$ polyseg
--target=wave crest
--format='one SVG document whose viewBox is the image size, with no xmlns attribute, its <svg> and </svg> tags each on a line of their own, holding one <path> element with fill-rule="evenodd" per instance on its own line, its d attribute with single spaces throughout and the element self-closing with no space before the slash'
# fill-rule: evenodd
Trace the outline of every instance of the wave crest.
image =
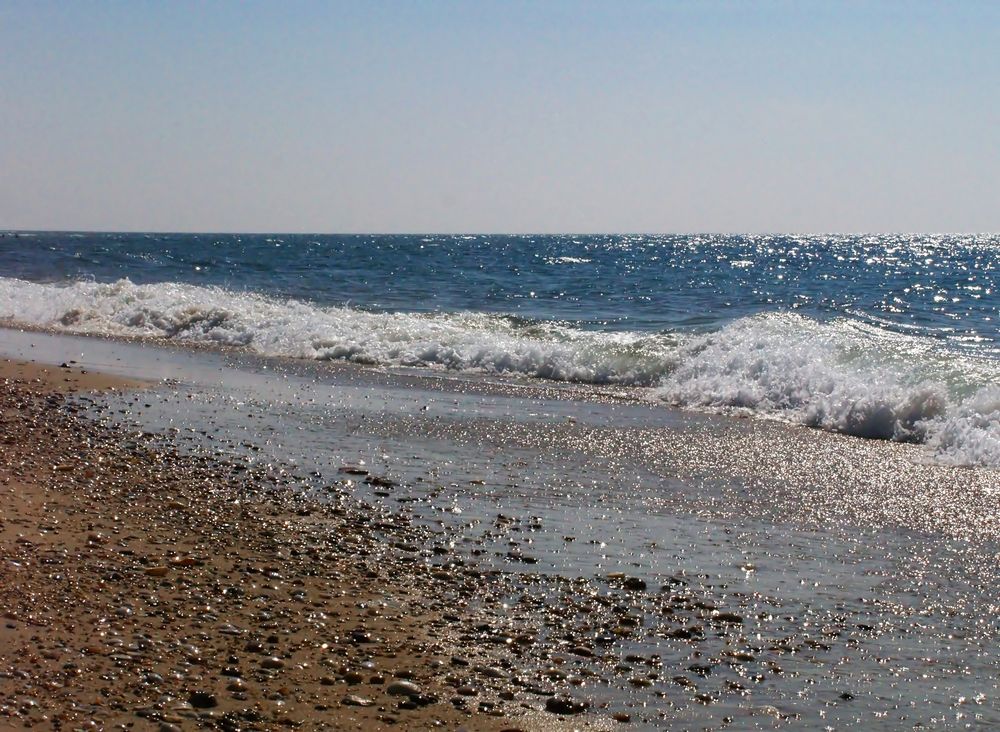
<svg viewBox="0 0 1000 732">
<path fill-rule="evenodd" d="M 0 317 L 73 332 L 162 338 L 248 347 L 261 354 L 323 360 L 340 359 L 357 363 L 465 369 L 587 383 L 653 386 L 669 367 L 673 337 L 635 333 L 594 333 L 555 323 L 532 323 L 501 315 L 468 312 L 435 314 L 367 312 L 346 307 L 322 307 L 296 300 L 282 301 L 250 293 L 236 293 L 217 288 L 175 283 L 137 285 L 126 279 L 111 283 L 76 282 L 65 287 L 0 278 Z"/>
<path fill-rule="evenodd" d="M 677 368 L 667 375 L 657 390 L 660 397 L 672 405 L 751 413 L 861 437 L 925 443 L 946 463 L 1000 466 L 1000 387 L 991 386 L 1000 376 L 997 363 L 974 362 L 943 351 L 922 339 L 877 330 L 856 321 L 819 322 L 787 313 L 740 319 L 717 332 L 692 339 L 681 348 Z"/>
</svg>

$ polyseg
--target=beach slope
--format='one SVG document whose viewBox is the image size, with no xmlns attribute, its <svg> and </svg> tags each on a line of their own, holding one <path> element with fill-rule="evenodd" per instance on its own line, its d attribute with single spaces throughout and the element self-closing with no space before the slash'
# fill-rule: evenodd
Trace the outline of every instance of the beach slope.
<svg viewBox="0 0 1000 732">
<path fill-rule="evenodd" d="M 207 459 L 176 453 L 150 435 L 118 431 L 78 414 L 82 407 L 59 392 L 136 387 L 137 383 L 72 369 L 5 360 L 0 369 L 0 607 L 0 728 L 106 729 L 117 725 L 164 730 L 204 727 L 223 729 L 534 728 L 524 716 L 513 726 L 484 688 L 454 688 L 448 681 L 454 650 L 430 635 L 441 622 L 442 605 L 422 591 L 420 569 L 366 560 L 378 554 L 377 540 L 343 509 L 327 509 L 305 502 L 290 491 L 262 490 L 260 476 Z"/>
</svg>

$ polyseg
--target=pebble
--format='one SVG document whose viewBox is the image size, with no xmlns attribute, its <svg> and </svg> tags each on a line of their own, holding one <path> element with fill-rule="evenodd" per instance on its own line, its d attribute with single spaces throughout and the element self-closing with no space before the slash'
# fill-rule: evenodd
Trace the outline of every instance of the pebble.
<svg viewBox="0 0 1000 732">
<path fill-rule="evenodd" d="M 391 695 L 402 696 L 419 695 L 421 692 L 421 688 L 411 681 L 398 680 L 391 683 L 385 690 Z"/>
<path fill-rule="evenodd" d="M 212 708 L 218 706 L 218 701 L 215 695 L 208 692 L 198 691 L 191 693 L 188 700 L 191 706 L 199 709 Z"/>
<path fill-rule="evenodd" d="M 567 697 L 554 696 L 547 699 L 545 707 L 548 712 L 561 715 L 573 715 L 582 713 L 588 709 L 590 705 L 588 702 L 577 700 Z"/>
<path fill-rule="evenodd" d="M 502 671 L 496 667 L 478 666 L 475 669 L 476 673 L 487 678 L 500 679 L 506 678 L 507 675 Z"/>
<path fill-rule="evenodd" d="M 369 707 L 374 705 L 374 701 L 366 697 L 351 694 L 353 695 L 346 695 L 342 700 L 342 704 L 348 706 Z"/>
<path fill-rule="evenodd" d="M 721 623 L 738 624 L 742 624 L 744 621 L 743 617 L 735 613 L 729 612 L 715 612 L 712 616 L 713 620 Z"/>
<path fill-rule="evenodd" d="M 640 578 L 634 577 L 628 577 L 624 582 L 625 589 L 635 591 L 645 590 L 647 587 L 647 583 Z"/>
</svg>

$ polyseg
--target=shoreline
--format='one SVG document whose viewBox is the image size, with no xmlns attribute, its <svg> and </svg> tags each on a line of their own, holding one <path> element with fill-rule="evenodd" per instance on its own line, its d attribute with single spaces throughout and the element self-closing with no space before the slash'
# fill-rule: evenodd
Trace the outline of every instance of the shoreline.
<svg viewBox="0 0 1000 732">
<path fill-rule="evenodd" d="M 4 445 L 0 467 L 0 533 L 4 549 L 0 588 L 4 620 L 0 633 L 0 670 L 5 679 L 0 696 L 0 727 L 47 725 L 54 729 L 105 728 L 138 722 L 165 731 L 197 727 L 229 729 L 392 728 L 561 729 L 563 718 L 544 711 L 546 696 L 515 694 L 506 681 L 517 669 L 480 665 L 470 668 L 454 638 L 461 611 L 443 601 L 443 595 L 470 591 L 484 580 L 475 569 L 431 568 L 406 556 L 418 539 L 408 526 L 379 522 L 377 532 L 364 517 L 335 505 L 320 505 L 291 490 L 267 489 L 268 475 L 165 449 L 151 436 L 111 429 L 82 416 L 62 395 L 75 391 L 137 388 L 139 381 L 9 360 L 0 364 L 0 405 Z M 574 728 L 603 726 L 593 714 L 572 718 Z"/>
<path fill-rule="evenodd" d="M 521 373 L 455 369 L 441 365 L 408 365 L 369 363 L 337 358 L 323 359 L 261 352 L 248 345 L 82 330 L 63 329 L 50 325 L 37 325 L 0 317 L 0 333 L 37 334 L 45 338 L 79 340 L 107 344 L 112 350 L 117 346 L 152 349 L 181 356 L 215 355 L 224 363 L 274 370 L 307 378 L 340 378 L 370 385 L 406 384 L 434 391 L 553 400 L 569 402 L 577 401 L 647 407 L 674 416 L 677 421 L 746 421 L 780 425 L 783 429 L 843 436 L 848 439 L 898 445 L 923 453 L 914 459 L 938 465 L 1000 474 L 1000 465 L 996 464 L 995 441 L 991 441 L 987 426 L 976 421 L 975 402 L 964 414 L 960 400 L 950 405 L 956 409 L 955 424 L 949 423 L 936 432 L 890 435 L 884 433 L 883 416 L 877 411 L 866 417 L 867 402 L 857 399 L 861 416 L 859 426 L 850 426 L 855 419 L 852 406 L 843 417 L 847 424 L 819 422 L 799 416 L 795 410 L 761 411 L 747 407 L 671 401 L 658 393 L 656 387 L 580 381 L 531 376 Z M 130 374 L 135 372 L 112 363 L 98 365 L 110 373 Z M 22 351 L 18 357 L 27 358 L 30 352 Z M 934 418 L 913 423 L 930 424 Z M 870 420 L 875 432 L 866 431 Z M 992 397 L 987 394 L 983 398 L 987 403 Z"/>
<path fill-rule="evenodd" d="M 248 346 L 169 339 L 157 336 L 143 336 L 83 331 L 72 331 L 0 318 L 0 330 L 26 334 L 34 333 L 53 338 L 93 340 L 113 345 L 117 344 L 196 354 L 215 354 L 241 362 L 257 362 L 265 364 L 276 364 L 292 373 L 312 374 L 319 370 L 331 371 L 340 374 L 360 373 L 379 379 L 394 379 L 425 384 L 439 382 L 460 383 L 470 391 L 500 395 L 527 393 L 552 399 L 568 400 L 589 399 L 624 404 L 661 407 L 693 415 L 712 413 L 669 405 L 634 392 L 646 388 L 613 384 L 596 384 L 567 380 L 547 379 L 516 374 L 453 370 L 443 367 L 370 364 L 340 359 L 318 359 L 261 353 Z"/>
</svg>

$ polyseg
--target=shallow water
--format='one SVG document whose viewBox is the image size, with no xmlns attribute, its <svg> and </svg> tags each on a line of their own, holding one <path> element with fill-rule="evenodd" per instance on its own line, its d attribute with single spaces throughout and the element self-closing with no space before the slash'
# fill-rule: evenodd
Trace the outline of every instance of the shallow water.
<svg viewBox="0 0 1000 732">
<path fill-rule="evenodd" d="M 116 419 L 150 431 L 178 430 L 175 439 L 189 448 L 291 469 L 284 474 L 292 490 L 311 490 L 324 500 L 369 501 L 375 515 L 404 517 L 441 531 L 435 543 L 454 546 L 454 558 L 503 571 L 492 589 L 485 587 L 479 613 L 496 626 L 531 627 L 548 640 L 547 657 L 530 658 L 543 667 L 558 655 L 567 674 L 592 670 L 578 693 L 632 713 L 639 727 L 770 728 L 986 728 L 998 724 L 999 646 L 1000 473 L 931 464 L 920 446 L 859 439 L 777 423 L 675 411 L 616 392 L 388 371 L 5 331 L 0 344 L 5 355 L 60 362 L 71 359 L 96 370 L 170 381 L 158 390 L 116 398 L 110 403 Z M 394 484 L 376 487 L 338 469 L 361 465 Z M 596 645 L 604 659 L 578 658 L 567 650 L 583 639 Z M 625 591 L 615 573 L 644 580 L 646 590 Z M 676 630 L 699 625 L 705 631 L 693 638 L 671 637 Z M 739 624 L 713 621 L 713 609 L 739 616 Z M 636 621 L 620 636 L 610 632 L 624 617 Z M 415 552 L 414 561 L 444 561 L 429 552 Z"/>
</svg>

